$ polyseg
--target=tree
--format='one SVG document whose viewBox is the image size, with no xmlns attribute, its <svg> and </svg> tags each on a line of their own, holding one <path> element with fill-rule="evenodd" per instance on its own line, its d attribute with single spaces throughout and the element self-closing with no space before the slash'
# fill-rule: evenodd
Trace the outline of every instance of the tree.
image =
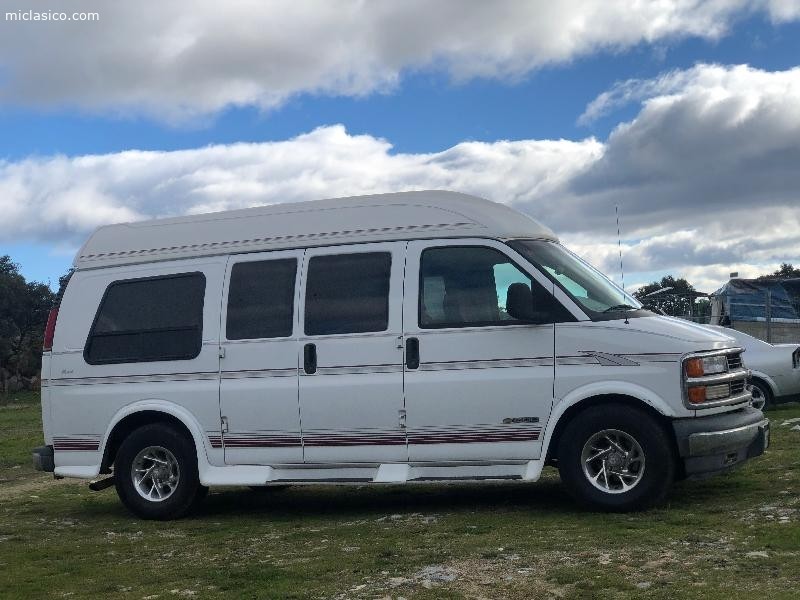
<svg viewBox="0 0 800 600">
<path fill-rule="evenodd" d="M 695 288 L 684 278 L 675 278 L 671 275 L 666 275 L 659 281 L 655 281 L 641 287 L 634 293 L 635 297 L 647 307 L 674 316 L 681 316 L 689 314 L 696 292 Z"/>
<path fill-rule="evenodd" d="M 55 295 L 46 284 L 35 282 L 27 282 L 20 272 L 18 267 L 8 255 L 0 257 L 0 392 L 8 391 L 8 378 L 32 377 L 38 373 L 41 363 L 42 338 L 49 310 L 55 305 Z"/>
<path fill-rule="evenodd" d="M 795 268 L 791 263 L 782 263 L 778 269 L 771 274 L 758 277 L 759 280 L 776 278 L 783 279 L 800 277 L 800 268 Z"/>
</svg>

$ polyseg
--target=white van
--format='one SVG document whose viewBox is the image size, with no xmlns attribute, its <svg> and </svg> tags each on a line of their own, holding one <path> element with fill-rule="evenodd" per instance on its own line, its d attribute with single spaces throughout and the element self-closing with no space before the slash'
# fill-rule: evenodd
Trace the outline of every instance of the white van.
<svg viewBox="0 0 800 600">
<path fill-rule="evenodd" d="M 729 337 L 680 320 L 653 315 L 604 276 L 563 247 L 549 229 L 509 207 L 455 192 L 425 191 L 325 200 L 109 226 L 98 229 L 76 255 L 73 273 L 47 327 L 42 375 L 42 414 L 46 446 L 34 450 L 34 465 L 59 477 L 109 478 L 91 485 L 95 490 L 114 484 L 123 503 L 139 517 L 165 519 L 181 516 L 213 486 L 359 482 L 400 483 L 433 480 L 537 480 L 545 465 L 556 465 L 571 494 L 600 509 L 628 511 L 662 500 L 674 479 L 717 473 L 762 453 L 769 443 L 769 421 L 753 406 L 740 350 Z"/>
</svg>

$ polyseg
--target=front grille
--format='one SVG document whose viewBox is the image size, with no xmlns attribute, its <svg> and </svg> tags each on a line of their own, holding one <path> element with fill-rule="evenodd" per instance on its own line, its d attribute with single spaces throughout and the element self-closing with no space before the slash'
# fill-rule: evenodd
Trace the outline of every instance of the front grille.
<svg viewBox="0 0 800 600">
<path fill-rule="evenodd" d="M 745 386 L 745 381 L 735 381 L 730 384 L 730 395 L 735 396 L 743 393 Z"/>
<path fill-rule="evenodd" d="M 735 354 L 731 354 L 727 355 L 727 359 L 728 369 L 730 371 L 741 368 L 743 363 L 742 364 L 742 360 L 741 353 L 737 353 Z"/>
</svg>

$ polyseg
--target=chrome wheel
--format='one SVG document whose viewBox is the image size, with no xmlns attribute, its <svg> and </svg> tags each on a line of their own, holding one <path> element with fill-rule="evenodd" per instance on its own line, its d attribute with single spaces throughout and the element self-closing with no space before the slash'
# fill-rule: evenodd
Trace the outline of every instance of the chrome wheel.
<svg viewBox="0 0 800 600">
<path fill-rule="evenodd" d="M 614 429 L 606 429 L 591 436 L 583 447 L 581 455 L 581 462 L 584 475 L 594 487 L 606 493 L 617 494 L 627 492 L 637 485 L 643 477 L 645 466 L 645 456 L 640 444 L 630 435 L 622 431 Z"/>
<path fill-rule="evenodd" d="M 763 410 L 766 404 L 766 398 L 763 389 L 759 386 L 755 384 L 751 384 L 752 403 L 751 403 L 753 407 L 758 409 Z"/>
<path fill-rule="evenodd" d="M 131 475 L 136 490 L 144 499 L 154 502 L 160 502 L 172 496 L 178 486 L 180 479 L 180 471 L 178 462 L 172 451 L 160 446 L 149 446 L 140 451 L 132 462 Z"/>
</svg>

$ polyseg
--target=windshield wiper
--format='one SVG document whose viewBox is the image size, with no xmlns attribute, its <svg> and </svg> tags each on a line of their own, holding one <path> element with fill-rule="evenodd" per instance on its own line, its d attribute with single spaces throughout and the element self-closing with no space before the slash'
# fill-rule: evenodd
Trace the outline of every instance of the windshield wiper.
<svg viewBox="0 0 800 600">
<path fill-rule="evenodd" d="M 623 304 L 614 305 L 604 310 L 603 313 L 606 313 L 618 311 L 637 310 L 637 307 L 627 304 L 623 303 Z"/>
</svg>

